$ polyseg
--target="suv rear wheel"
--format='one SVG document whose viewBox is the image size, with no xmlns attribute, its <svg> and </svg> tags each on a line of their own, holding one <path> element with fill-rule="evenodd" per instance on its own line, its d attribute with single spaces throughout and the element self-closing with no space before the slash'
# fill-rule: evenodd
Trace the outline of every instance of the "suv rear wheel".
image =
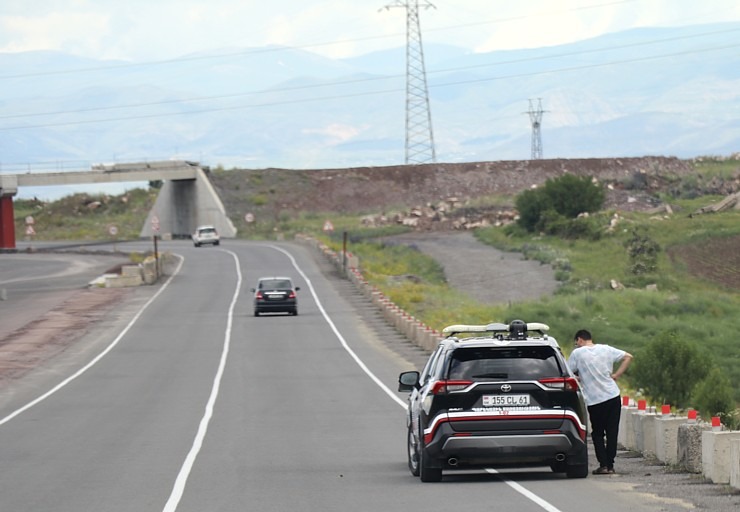
<svg viewBox="0 0 740 512">
<path fill-rule="evenodd" d="M 407 441 L 408 455 L 408 465 L 409 469 L 413 476 L 419 476 L 420 471 L 419 468 L 419 453 L 417 443 L 415 443 L 412 428 L 413 427 L 409 426 L 408 431 Z"/>
</svg>

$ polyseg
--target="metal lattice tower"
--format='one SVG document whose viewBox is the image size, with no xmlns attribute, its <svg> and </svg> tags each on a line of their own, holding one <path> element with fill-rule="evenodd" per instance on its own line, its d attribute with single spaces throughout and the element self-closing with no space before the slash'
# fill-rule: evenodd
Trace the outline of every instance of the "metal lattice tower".
<svg viewBox="0 0 740 512">
<path fill-rule="evenodd" d="M 542 101 L 539 97 L 538 102 L 537 110 L 534 110 L 533 100 L 529 98 L 529 111 L 527 112 L 530 118 L 532 129 L 531 152 L 531 160 L 537 160 L 543 158 L 541 131 L 541 123 L 544 112 L 542 109 Z"/>
<path fill-rule="evenodd" d="M 406 133 L 405 160 L 406 164 L 413 164 L 434 163 L 436 159 L 426 76 L 419 16 L 419 0 L 398 0 L 393 4 L 386 5 L 386 9 L 393 7 L 404 7 L 407 11 L 406 81 Z M 435 6 L 424 0 L 421 7 L 427 8 Z"/>
</svg>

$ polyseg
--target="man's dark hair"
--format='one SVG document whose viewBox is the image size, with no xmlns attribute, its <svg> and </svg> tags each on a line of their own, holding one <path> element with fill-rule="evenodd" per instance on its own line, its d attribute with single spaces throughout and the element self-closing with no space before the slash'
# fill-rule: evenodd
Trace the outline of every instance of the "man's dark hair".
<svg viewBox="0 0 740 512">
<path fill-rule="evenodd" d="M 582 329 L 578 331 L 577 331 L 574 337 L 574 341 L 580 338 L 584 340 L 592 340 L 592 336 L 591 334 L 588 330 Z"/>
</svg>

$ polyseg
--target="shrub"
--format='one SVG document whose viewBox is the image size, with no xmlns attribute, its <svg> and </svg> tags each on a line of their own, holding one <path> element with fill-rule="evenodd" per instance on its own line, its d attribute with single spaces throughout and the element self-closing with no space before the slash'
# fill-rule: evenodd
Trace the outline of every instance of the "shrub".
<svg viewBox="0 0 740 512">
<path fill-rule="evenodd" d="M 527 190 L 518 195 L 515 202 L 519 215 L 518 224 L 530 232 L 540 231 L 560 233 L 564 227 L 563 222 L 577 217 L 582 213 L 589 213 L 599 211 L 603 205 L 605 194 L 603 188 L 594 183 L 590 177 L 580 177 L 570 174 L 566 174 L 560 177 L 547 180 L 543 188 Z M 573 230 L 573 226 L 567 226 L 569 230 Z"/>
<path fill-rule="evenodd" d="M 515 202 L 516 207 L 519 214 L 518 224 L 529 232 L 535 231 L 542 215 L 548 206 L 546 195 L 539 189 L 533 189 L 531 190 L 526 190 L 517 196 Z"/>
<path fill-rule="evenodd" d="M 734 427 L 727 424 L 732 422 L 736 406 L 733 397 L 733 389 L 729 379 L 726 377 L 718 367 L 714 367 L 701 382 L 697 384 L 693 393 L 692 398 L 694 405 L 703 418 L 709 418 L 713 416 L 719 416 L 727 426 Z"/>
<path fill-rule="evenodd" d="M 630 263 L 630 272 L 634 275 L 642 275 L 655 272 L 657 268 L 658 255 L 661 249 L 659 244 L 648 235 L 644 227 L 637 227 L 632 229 L 630 238 L 625 243 L 628 252 Z"/>
<path fill-rule="evenodd" d="M 547 180 L 544 186 L 543 190 L 551 205 L 554 210 L 567 218 L 576 218 L 579 214 L 599 211 L 602 207 L 605 197 L 604 189 L 593 182 L 592 178 L 586 176 L 580 177 L 570 174 L 566 174 L 558 178 Z"/>
<path fill-rule="evenodd" d="M 664 331 L 645 347 L 635 354 L 634 368 L 630 373 L 635 387 L 644 389 L 647 396 L 658 403 L 675 405 L 680 408 L 687 408 L 693 390 L 696 384 L 708 375 L 711 364 L 710 358 L 694 344 L 682 338 L 674 331 Z"/>
</svg>

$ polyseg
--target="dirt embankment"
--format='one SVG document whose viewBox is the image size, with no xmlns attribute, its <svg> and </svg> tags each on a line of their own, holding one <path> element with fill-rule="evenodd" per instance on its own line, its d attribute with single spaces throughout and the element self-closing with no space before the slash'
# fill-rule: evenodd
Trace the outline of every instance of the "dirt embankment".
<svg viewBox="0 0 740 512">
<path fill-rule="evenodd" d="M 666 182 L 694 172 L 690 162 L 669 157 L 644 157 L 616 159 L 569 159 L 440 164 L 430 164 L 411 166 L 364 167 L 343 169 L 303 170 L 272 169 L 262 170 L 241 170 L 213 173 L 210 178 L 231 215 L 240 218 L 248 211 L 260 211 L 266 215 L 278 215 L 282 212 L 300 212 L 377 213 L 436 204 L 453 198 L 461 205 L 480 197 L 495 196 L 514 198 L 521 191 L 543 184 L 547 180 L 568 173 L 580 176 L 589 176 L 609 185 L 607 206 L 624 210 L 655 206 L 655 200 L 649 197 L 651 191 L 665 187 Z"/>
</svg>

